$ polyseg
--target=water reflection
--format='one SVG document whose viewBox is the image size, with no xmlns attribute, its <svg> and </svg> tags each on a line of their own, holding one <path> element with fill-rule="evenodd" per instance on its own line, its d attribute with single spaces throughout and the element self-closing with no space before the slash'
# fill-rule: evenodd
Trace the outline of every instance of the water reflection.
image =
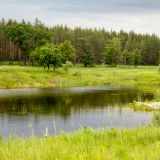
<svg viewBox="0 0 160 160">
<path fill-rule="evenodd" d="M 83 126 L 91 126 L 95 128 L 105 126 L 111 127 L 115 126 L 120 127 L 136 127 L 137 125 L 149 123 L 149 119 L 152 113 L 134 112 L 131 110 L 123 110 L 118 106 L 124 105 L 139 99 L 146 100 L 152 100 L 154 97 L 154 95 L 150 93 L 146 93 L 142 92 L 132 89 L 121 87 L 73 87 L 75 88 L 57 89 L 22 89 L 4 90 L 0 90 L 0 130 L 3 136 L 7 136 L 13 132 L 18 135 L 23 133 L 27 136 L 31 134 L 27 124 L 32 124 L 36 135 L 42 135 L 42 130 L 48 126 L 50 134 L 53 134 L 55 129 L 53 122 L 56 123 L 56 129 L 58 133 L 60 130 L 71 131 L 75 130 Z"/>
</svg>

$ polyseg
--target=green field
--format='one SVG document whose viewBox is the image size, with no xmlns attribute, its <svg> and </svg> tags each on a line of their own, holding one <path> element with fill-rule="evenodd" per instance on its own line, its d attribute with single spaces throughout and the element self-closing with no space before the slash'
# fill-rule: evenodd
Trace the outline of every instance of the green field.
<svg viewBox="0 0 160 160">
<path fill-rule="evenodd" d="M 27 87 L 36 88 L 59 87 L 83 86 L 104 85 L 125 85 L 135 87 L 142 89 L 154 91 L 160 90 L 160 73 L 158 67 L 142 66 L 137 68 L 121 66 L 116 68 L 113 67 L 99 66 L 91 68 L 75 67 L 70 68 L 67 74 L 61 67 L 54 72 L 51 68 L 51 70 L 45 70 L 40 67 L 32 67 L 10 66 L 0 66 L 0 88 L 22 88 Z"/>
<path fill-rule="evenodd" d="M 89 128 L 85 128 L 72 134 L 65 133 L 55 136 L 50 136 L 46 138 L 38 138 L 34 136 L 27 138 L 20 138 L 12 137 L 7 140 L 0 139 L 0 160 L 132 160 L 160 160 L 160 128 L 158 127 L 149 126 L 147 127 L 132 129 L 126 129 L 94 130 Z M 160 93 L 160 73 L 158 67 L 145 66 L 136 68 L 130 67 L 120 66 L 116 68 L 104 66 L 98 66 L 91 68 L 84 68 L 79 66 L 70 68 L 68 74 L 61 67 L 54 72 L 53 70 L 45 70 L 40 67 L 5 66 L 0 66 L 0 88 L 22 88 L 26 87 L 35 88 L 60 87 L 82 86 L 105 85 L 124 85 L 132 87 L 136 87 L 139 89 Z"/>
<path fill-rule="evenodd" d="M 97 131 L 89 128 L 83 129 L 75 133 L 69 134 L 64 133 L 57 136 L 50 137 L 46 138 L 40 138 L 32 137 L 27 139 L 19 138 L 12 138 L 6 141 L 0 140 L 0 160 L 160 160 L 160 128 L 152 127 L 148 127 L 146 128 L 135 129 L 127 130 L 129 129 L 118 130 L 114 129 Z"/>
</svg>

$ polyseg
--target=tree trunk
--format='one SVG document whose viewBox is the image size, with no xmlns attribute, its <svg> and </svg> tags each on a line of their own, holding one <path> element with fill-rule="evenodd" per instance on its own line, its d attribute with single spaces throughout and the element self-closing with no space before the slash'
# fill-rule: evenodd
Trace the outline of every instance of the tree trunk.
<svg viewBox="0 0 160 160">
<path fill-rule="evenodd" d="M 33 68 L 34 64 L 33 60 L 30 61 Z"/>
</svg>

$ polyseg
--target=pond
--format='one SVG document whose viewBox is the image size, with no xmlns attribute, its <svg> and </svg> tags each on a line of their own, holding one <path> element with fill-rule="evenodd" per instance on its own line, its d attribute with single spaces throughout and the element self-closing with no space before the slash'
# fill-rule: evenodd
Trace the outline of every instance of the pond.
<svg viewBox="0 0 160 160">
<path fill-rule="evenodd" d="M 132 109 L 125 109 L 121 107 L 136 100 L 150 100 L 154 99 L 154 95 L 151 93 L 142 92 L 132 88 L 123 87 L 119 86 L 104 86 L 102 87 L 97 86 L 93 87 L 79 87 L 56 89 L 0 89 L 0 132 L 3 137 L 7 137 L 12 134 L 19 136 L 30 136 L 33 131 L 36 136 L 42 136 L 46 127 L 48 130 L 49 134 L 56 134 L 63 130 L 64 131 L 71 132 L 76 130 L 85 126 L 89 126 L 94 128 L 113 127 L 126 127 L 131 128 L 150 123 L 150 119 L 153 113 L 150 113 L 139 111 L 134 112 Z"/>
</svg>

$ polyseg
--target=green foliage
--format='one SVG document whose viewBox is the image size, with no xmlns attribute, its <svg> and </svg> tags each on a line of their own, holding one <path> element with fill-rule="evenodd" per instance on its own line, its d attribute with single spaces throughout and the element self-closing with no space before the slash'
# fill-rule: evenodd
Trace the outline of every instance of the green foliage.
<svg viewBox="0 0 160 160">
<path fill-rule="evenodd" d="M 50 67 L 49 68 L 50 64 L 52 64 L 54 68 L 54 70 L 58 67 L 62 65 L 62 53 L 58 46 L 56 45 L 50 44 L 46 44 L 46 45 L 39 47 L 36 48 L 35 51 L 32 52 L 32 57 L 36 60 L 38 60 L 40 64 L 44 66 L 45 69 L 45 66 L 48 66 L 48 70 Z"/>
<path fill-rule="evenodd" d="M 69 61 L 73 62 L 75 58 L 75 52 L 76 52 L 72 45 L 70 41 L 65 41 L 65 42 L 60 44 L 59 47 L 59 49 L 62 54 L 62 63 L 66 63 L 64 62 Z"/>
<path fill-rule="evenodd" d="M 121 62 L 121 49 L 120 40 L 118 38 L 114 38 L 106 44 L 104 56 L 105 58 L 105 63 L 107 64 L 114 65 L 116 67 L 117 64 Z"/>
<path fill-rule="evenodd" d="M 133 57 L 131 53 L 127 50 L 124 50 L 122 54 L 123 58 L 123 64 L 128 65 L 132 65 L 132 61 Z"/>
<path fill-rule="evenodd" d="M 20 23 L 21 24 L 16 23 L 15 24 L 9 25 L 6 30 L 6 32 L 8 36 L 12 41 L 15 44 L 19 46 L 21 50 L 25 57 L 26 58 L 28 57 L 31 50 L 31 46 L 30 45 L 29 40 L 31 36 L 31 29 L 28 25 Z"/>
<path fill-rule="evenodd" d="M 156 111 L 155 111 L 152 118 L 152 124 L 156 126 L 160 127 L 160 110 Z"/>
<path fill-rule="evenodd" d="M 51 59 L 51 63 L 54 67 L 54 70 L 62 65 L 62 56 L 63 58 L 62 53 L 60 49 L 59 46 L 55 45 L 54 47 L 52 44 L 51 49 L 52 47 Z"/>
<path fill-rule="evenodd" d="M 36 28 L 32 27 L 32 35 L 34 42 L 34 46 L 32 46 L 33 49 L 39 46 L 45 45 L 46 44 L 50 42 L 51 40 L 51 33 L 47 31 L 45 31 L 45 30 L 38 27 Z"/>
<path fill-rule="evenodd" d="M 34 59 L 35 61 L 39 61 L 39 63 L 45 67 L 47 65 L 49 70 L 49 65 L 52 64 L 54 68 L 54 70 L 59 67 L 63 65 L 62 64 L 66 62 L 66 61 L 73 60 L 75 55 L 75 51 L 70 42 L 69 41 L 65 41 L 65 42 L 58 45 L 50 44 L 48 43 L 38 47 L 33 51 L 31 55 L 31 59 Z"/>
<path fill-rule="evenodd" d="M 6 25 L 4 31 L 4 35 L 6 34 L 8 39 L 10 39 L 14 45 L 15 47 L 13 48 L 17 48 L 18 47 L 23 55 L 23 57 L 22 55 L 26 65 L 26 62 L 30 60 L 32 61 L 32 59 L 28 59 L 33 57 L 29 55 L 36 47 L 44 45 L 47 43 L 51 40 L 51 33 L 49 32 L 44 29 L 40 28 L 40 26 L 34 26 L 29 23 L 26 23 L 23 19 L 23 21 L 19 23 L 11 20 L 9 20 L 7 24 L 2 24 L 5 25 Z M 13 50 L 14 53 L 16 51 L 19 52 L 19 50 Z"/>
<path fill-rule="evenodd" d="M 39 56 L 39 60 L 40 64 L 41 64 L 45 67 L 47 64 L 49 70 L 49 66 L 51 62 L 52 51 L 49 44 L 46 45 L 41 47 L 40 47 L 38 51 Z"/>
<path fill-rule="evenodd" d="M 114 51 L 114 50 L 113 46 L 111 42 L 110 42 L 106 45 L 105 50 L 104 56 L 105 58 L 105 64 L 107 64 L 111 65 L 112 63 L 112 55 Z"/>
<path fill-rule="evenodd" d="M 157 65 L 159 61 L 160 53 L 160 38 L 154 34 L 153 35 L 145 34 L 137 34 L 132 31 L 128 33 L 123 31 L 117 32 L 113 31 L 109 32 L 102 29 L 83 29 L 79 27 L 72 29 L 61 25 L 52 27 L 48 27 L 40 21 L 37 18 L 34 23 L 27 22 L 23 20 L 22 22 L 17 22 L 10 19 L 7 21 L 3 19 L 0 22 L 0 60 L 11 61 L 20 61 L 25 60 L 25 62 L 32 62 L 32 58 L 30 54 L 35 48 L 39 47 L 48 43 L 52 43 L 58 45 L 62 43 L 61 48 L 63 54 L 62 59 L 62 63 L 65 63 L 66 60 L 76 63 L 82 63 L 86 66 L 93 66 L 93 64 L 101 64 L 105 61 L 106 64 L 115 65 L 119 64 L 130 65 L 131 57 L 132 55 L 132 64 L 135 65 L 134 56 L 135 48 L 141 51 L 141 65 Z M 103 55 L 104 49 L 108 54 Z M 128 52 L 129 54 L 125 54 L 122 52 Z M 12 42 L 11 44 L 10 39 Z"/>
<path fill-rule="evenodd" d="M 133 63 L 135 67 L 136 67 L 141 64 L 141 54 L 140 50 L 136 49 L 134 52 L 133 57 Z"/>
<path fill-rule="evenodd" d="M 88 39 L 80 38 L 79 41 L 79 46 L 80 58 L 81 56 L 80 60 L 82 64 L 86 67 L 88 66 L 92 67 L 93 65 L 93 57 L 90 51 L 90 43 L 86 40 Z"/>
<path fill-rule="evenodd" d="M 34 60 L 38 60 L 40 64 L 44 66 L 45 69 L 45 65 L 46 67 L 47 65 L 49 70 L 49 66 L 51 62 L 51 58 L 52 52 L 51 48 L 49 44 L 48 44 L 46 45 L 45 45 L 41 47 L 37 47 L 35 50 L 35 51 L 32 52 L 32 57 L 36 59 Z"/>
</svg>

